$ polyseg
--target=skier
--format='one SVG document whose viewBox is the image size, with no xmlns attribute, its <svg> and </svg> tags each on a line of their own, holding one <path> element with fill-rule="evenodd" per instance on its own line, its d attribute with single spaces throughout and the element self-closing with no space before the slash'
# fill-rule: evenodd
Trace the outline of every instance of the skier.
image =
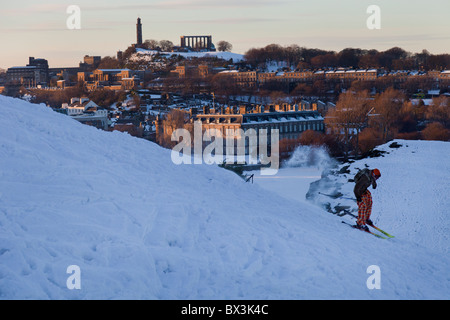
<svg viewBox="0 0 450 320">
<path fill-rule="evenodd" d="M 357 223 L 355 226 L 356 228 L 361 229 L 365 231 L 369 231 L 366 225 L 367 224 L 371 226 L 374 225 L 370 219 L 372 208 L 372 197 L 370 192 L 368 189 L 371 184 L 374 190 L 377 186 L 376 180 L 381 176 L 380 170 L 376 169 L 371 170 L 366 168 L 367 169 L 360 170 L 355 176 L 355 182 L 354 193 L 356 197 L 358 206 L 358 216 Z"/>
</svg>

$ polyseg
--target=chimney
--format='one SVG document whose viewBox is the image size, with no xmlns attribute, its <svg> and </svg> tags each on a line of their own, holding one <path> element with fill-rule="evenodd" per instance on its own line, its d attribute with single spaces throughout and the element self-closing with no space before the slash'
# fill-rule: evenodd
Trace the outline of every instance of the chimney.
<svg viewBox="0 0 450 320">
<path fill-rule="evenodd" d="M 73 104 L 80 101 L 80 99 L 76 97 L 72 97 L 74 98 L 71 98 L 70 103 Z"/>
<path fill-rule="evenodd" d="M 190 111 L 190 115 L 191 117 L 195 115 L 197 115 L 197 113 L 198 109 L 196 108 L 191 108 Z"/>
</svg>

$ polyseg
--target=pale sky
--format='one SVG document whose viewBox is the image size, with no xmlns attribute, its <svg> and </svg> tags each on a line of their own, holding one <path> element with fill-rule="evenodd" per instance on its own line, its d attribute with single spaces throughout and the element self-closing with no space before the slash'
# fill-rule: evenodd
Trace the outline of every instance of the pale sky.
<svg viewBox="0 0 450 320">
<path fill-rule="evenodd" d="M 124 50 L 131 44 L 136 42 L 136 21 L 139 16 L 143 24 L 143 39 L 168 40 L 179 46 L 180 35 L 212 35 L 214 44 L 223 39 L 233 44 L 233 52 L 244 54 L 249 48 L 258 48 L 274 43 L 285 45 L 296 44 L 304 47 L 338 51 L 348 47 L 356 48 L 384 50 L 397 46 L 412 52 L 419 52 L 426 49 L 432 53 L 450 53 L 450 0 L 307 0 L 171 0 L 167 1 L 157 0 L 90 0 L 57 0 L 41 2 L 26 0 L 0 1 L 0 68 L 27 65 L 29 56 L 48 59 L 50 67 L 75 67 L 87 55 L 114 56 L 118 50 Z M 81 30 L 69 30 L 66 23 L 70 15 L 66 12 L 68 5 L 77 5 L 81 11 Z M 381 8 L 381 30 L 371 30 L 367 28 L 366 22 L 370 15 L 366 11 L 370 4 Z"/>
</svg>

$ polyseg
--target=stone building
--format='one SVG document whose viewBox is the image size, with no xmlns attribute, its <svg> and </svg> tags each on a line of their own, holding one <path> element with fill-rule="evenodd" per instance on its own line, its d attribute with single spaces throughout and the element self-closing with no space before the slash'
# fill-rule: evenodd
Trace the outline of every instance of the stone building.
<svg viewBox="0 0 450 320">
<path fill-rule="evenodd" d="M 7 83 L 12 84 L 20 84 L 31 87 L 41 85 L 46 86 L 49 80 L 49 70 L 48 61 L 45 59 L 36 59 L 33 57 L 29 57 L 29 63 L 25 66 L 12 67 L 8 69 L 6 75 L 7 79 Z"/>
<path fill-rule="evenodd" d="M 238 86 L 242 87 L 251 88 L 256 87 L 256 86 L 258 82 L 258 72 L 256 71 L 245 71 L 231 70 L 227 70 L 219 73 L 220 76 L 227 76 L 231 78 Z"/>
<path fill-rule="evenodd" d="M 203 133 L 210 129 L 216 129 L 225 140 L 230 132 L 236 141 L 235 146 L 237 148 L 239 140 L 244 139 L 243 144 L 245 150 L 240 150 L 241 154 L 249 155 L 250 149 L 250 141 L 246 137 L 247 132 L 252 132 L 256 134 L 255 138 L 258 145 L 259 141 L 259 136 L 261 132 L 268 135 L 268 142 L 270 143 L 272 130 L 277 130 L 279 134 L 279 139 L 297 139 L 304 131 L 309 130 L 324 132 L 324 119 L 317 110 L 302 110 L 302 106 L 298 105 L 283 104 L 279 105 L 264 106 L 260 105 L 252 106 L 244 106 L 222 107 L 215 109 L 206 106 L 201 109 L 193 108 L 188 112 L 184 111 L 186 115 L 186 124 L 193 124 L 200 121 Z M 167 124 L 163 118 L 159 117 L 155 122 L 157 142 L 161 136 L 170 137 L 173 132 L 173 125 Z M 235 154 L 238 154 L 237 149 Z"/>
<path fill-rule="evenodd" d="M 142 72 L 138 71 L 134 71 L 129 69 L 97 69 L 92 72 L 79 72 L 77 75 L 78 82 L 83 84 L 85 88 L 91 91 L 100 88 L 115 90 L 130 90 L 138 88 L 141 84 Z"/>
<path fill-rule="evenodd" d="M 178 78 L 182 79 L 187 77 L 190 78 L 194 77 L 195 78 L 205 78 L 210 74 L 211 70 L 210 66 L 206 65 L 183 65 L 177 66 L 173 71 L 172 69 L 171 73 L 176 75 Z"/>
</svg>

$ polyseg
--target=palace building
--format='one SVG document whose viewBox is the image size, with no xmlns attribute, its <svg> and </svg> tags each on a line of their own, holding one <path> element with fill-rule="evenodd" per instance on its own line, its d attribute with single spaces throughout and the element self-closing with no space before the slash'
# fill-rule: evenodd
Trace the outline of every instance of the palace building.
<svg viewBox="0 0 450 320">
<path fill-rule="evenodd" d="M 191 108 L 186 114 L 186 124 L 193 124 L 199 120 L 202 126 L 202 131 L 205 132 L 210 129 L 216 129 L 226 139 L 228 133 L 233 132 L 234 140 L 247 139 L 244 142 L 245 150 L 244 155 L 249 155 L 249 141 L 245 136 L 250 130 L 256 133 L 256 138 L 259 142 L 260 129 L 265 131 L 269 138 L 273 130 L 278 130 L 280 140 L 285 139 L 297 139 L 305 130 L 311 130 L 323 132 L 325 130 L 324 123 L 324 119 L 317 110 L 311 109 L 307 110 L 301 105 L 284 104 L 265 106 L 260 105 L 252 106 L 244 106 L 222 107 L 215 109 L 206 106 L 202 108 Z M 170 137 L 174 130 L 172 125 L 165 123 L 164 119 L 158 117 L 155 123 L 157 139 L 161 135 Z M 244 136 L 235 135 L 236 132 L 241 132 Z"/>
</svg>

